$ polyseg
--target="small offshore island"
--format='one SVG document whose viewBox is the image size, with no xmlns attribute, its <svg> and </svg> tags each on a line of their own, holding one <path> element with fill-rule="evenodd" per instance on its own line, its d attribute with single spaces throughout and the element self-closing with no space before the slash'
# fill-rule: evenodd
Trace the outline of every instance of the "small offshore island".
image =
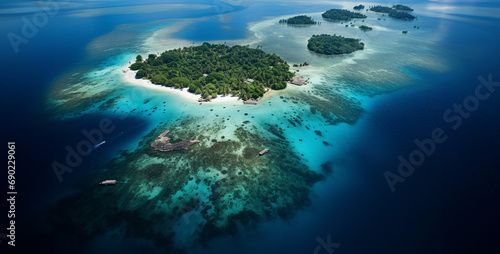
<svg viewBox="0 0 500 254">
<path fill-rule="evenodd" d="M 408 13 L 407 11 L 413 11 L 413 9 L 408 6 L 397 4 L 399 5 L 394 5 L 391 7 L 377 5 L 379 6 L 373 6 L 369 8 L 370 11 L 375 12 L 383 13 L 387 13 L 389 17 L 396 19 L 398 19 L 408 21 L 418 18 Z"/>
<path fill-rule="evenodd" d="M 367 16 L 363 14 L 349 11 L 350 10 L 336 9 L 330 9 L 322 14 L 322 17 L 328 20 L 339 21 L 348 21 L 356 18 L 363 19 L 367 18 Z"/>
<path fill-rule="evenodd" d="M 359 25 L 359 29 L 361 29 L 363 31 L 369 31 L 373 30 L 373 28 L 365 25 L 361 25 L 360 27 Z"/>
<path fill-rule="evenodd" d="M 320 34 L 322 35 L 313 35 L 308 41 L 307 45 L 308 49 L 314 52 L 319 54 L 332 55 L 346 54 L 351 53 L 355 51 L 364 49 L 364 44 L 359 39 L 351 38 L 347 38 L 342 36 L 334 35 Z"/>
<path fill-rule="evenodd" d="M 358 11 L 363 9 L 366 7 L 364 5 L 360 4 L 358 6 L 354 6 L 353 8 L 354 10 L 358 10 Z"/>
<path fill-rule="evenodd" d="M 283 19 L 279 20 L 280 25 L 281 24 L 296 25 L 315 25 L 319 23 L 315 21 L 309 16 L 303 15 L 298 15 L 300 16 L 295 16 L 287 19 Z"/>
<path fill-rule="evenodd" d="M 188 92 L 201 95 L 202 99 L 210 99 L 215 98 L 219 95 L 226 95 L 231 94 L 244 100 L 257 99 L 263 96 L 267 87 L 278 91 L 285 88 L 295 74 L 289 71 L 290 66 L 281 58 L 275 54 L 269 54 L 260 49 L 237 45 L 230 47 L 223 44 L 211 44 L 206 42 L 199 46 L 194 46 L 165 51 L 159 56 L 151 53 L 145 61 L 139 54 L 136 58 L 136 62 L 130 66 L 130 70 L 138 70 L 135 76 L 136 79 L 149 79 L 153 84 L 182 89 L 188 87 Z"/>
</svg>

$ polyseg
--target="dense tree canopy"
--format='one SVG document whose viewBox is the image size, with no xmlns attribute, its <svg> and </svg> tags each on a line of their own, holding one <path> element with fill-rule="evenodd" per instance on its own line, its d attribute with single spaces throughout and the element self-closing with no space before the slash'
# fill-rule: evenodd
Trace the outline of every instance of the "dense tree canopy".
<svg viewBox="0 0 500 254">
<path fill-rule="evenodd" d="M 413 11 L 413 9 L 408 6 L 399 4 L 395 5 L 393 5 L 393 8 L 397 10 L 406 11 Z"/>
<path fill-rule="evenodd" d="M 414 11 L 410 7 L 402 5 L 394 5 L 393 7 L 383 6 L 377 5 L 379 6 L 374 6 L 369 9 L 370 11 L 383 13 L 387 13 L 389 17 L 397 19 L 406 20 L 412 20 L 416 19 L 416 17 L 404 11 Z"/>
<path fill-rule="evenodd" d="M 393 8 L 386 6 L 376 5 L 378 6 L 373 6 L 369 8 L 370 11 L 384 13 L 389 13 L 394 10 L 393 9 Z"/>
<path fill-rule="evenodd" d="M 322 34 L 320 35 L 313 35 L 308 41 L 307 45 L 308 49 L 314 52 L 321 54 L 332 55 L 343 54 L 347 54 L 364 48 L 364 44 L 359 42 L 359 39 L 350 38 L 346 38 L 342 36 Z"/>
<path fill-rule="evenodd" d="M 309 16 L 304 15 L 300 15 L 298 16 L 293 17 L 286 19 L 282 19 L 278 22 L 281 23 L 292 25 L 313 25 L 318 23 Z"/>
<path fill-rule="evenodd" d="M 358 5 L 353 7 L 354 10 L 361 10 L 365 8 L 365 6 L 361 4 Z"/>
<path fill-rule="evenodd" d="M 359 28 L 363 31 L 370 31 L 374 28 L 365 25 L 361 25 Z"/>
<path fill-rule="evenodd" d="M 165 86 L 179 88 L 188 88 L 188 92 L 199 94 L 204 98 L 211 96 L 215 97 L 219 94 L 231 94 L 236 95 L 245 100 L 252 98 L 259 98 L 264 94 L 266 86 L 277 90 L 285 88 L 288 81 L 293 77 L 293 73 L 289 71 L 289 66 L 285 61 L 275 54 L 268 54 L 261 50 L 238 45 L 231 47 L 221 44 L 214 44 L 204 43 L 200 46 L 194 46 L 165 51 L 159 56 L 151 54 L 142 62 L 138 61 L 129 67 L 138 70 L 135 77 L 149 79 L 152 83 Z"/>
<path fill-rule="evenodd" d="M 350 20 L 354 18 L 359 18 L 363 19 L 367 17 L 367 16 L 360 13 L 358 13 L 352 12 L 348 10 L 338 9 L 330 9 L 322 14 L 322 17 L 327 19 L 336 20 L 342 20 L 346 21 Z"/>
<path fill-rule="evenodd" d="M 395 10 L 389 13 L 389 17 L 390 17 L 403 20 L 412 20 L 416 19 L 416 17 L 409 13 Z"/>
</svg>

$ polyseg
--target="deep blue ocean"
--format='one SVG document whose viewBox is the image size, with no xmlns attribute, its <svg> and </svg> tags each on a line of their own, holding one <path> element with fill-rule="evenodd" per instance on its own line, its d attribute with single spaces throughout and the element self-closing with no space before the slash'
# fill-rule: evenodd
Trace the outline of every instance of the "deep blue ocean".
<svg viewBox="0 0 500 254">
<path fill-rule="evenodd" d="M 461 126 L 453 131 L 452 124 L 443 119 L 443 114 L 475 93 L 476 87 L 481 84 L 478 76 L 500 83 L 500 18 L 468 14 L 449 14 L 458 17 L 472 18 L 475 22 L 428 17 L 443 27 L 438 53 L 447 60 L 446 73 L 416 67 L 403 70 L 417 78 L 417 85 L 376 96 L 356 124 L 343 126 L 345 145 L 331 160 L 343 172 L 348 169 L 349 175 L 331 174 L 329 178 L 317 184 L 310 207 L 288 221 L 269 221 L 248 232 L 238 241 L 218 240 L 212 250 L 197 250 L 198 253 L 315 253 L 319 238 L 341 244 L 334 253 L 498 253 L 500 249 L 500 102 L 500 85 L 487 99 L 479 101 L 477 108 L 461 121 Z M 118 26 L 126 24 L 148 24 L 127 41 L 119 41 L 123 51 L 135 48 L 134 43 L 166 19 L 213 17 L 221 12 L 236 12 L 233 20 L 226 21 L 233 29 L 220 29 L 217 19 L 194 23 L 174 36 L 195 41 L 240 39 L 245 37 L 247 24 L 272 16 L 318 12 L 335 7 L 334 3 L 307 5 L 258 2 L 244 6 L 227 6 L 220 2 L 192 0 L 188 3 L 212 4 L 215 8 L 80 17 L 65 15 L 81 8 L 99 8 L 131 5 L 131 0 L 118 3 L 101 1 L 78 2 L 74 7 L 63 8 L 25 44 L 21 44 L 17 54 L 6 36 L 9 32 L 20 33 L 23 16 L 31 17 L 34 12 L 4 13 L 0 14 L 0 41 L 1 119 L 0 135 L 6 161 L 7 142 L 16 141 L 16 185 L 17 191 L 16 238 L 17 248 L 10 248 L 2 238 L 2 253 L 55 253 L 43 250 L 58 249 L 58 240 L 45 234 L 47 212 L 56 200 L 72 192 L 79 181 L 117 155 L 123 147 L 140 140 L 151 127 L 151 123 L 140 117 L 132 116 L 118 121 L 118 115 L 98 114 L 80 116 L 68 119 L 57 119 L 46 109 L 50 91 L 60 75 L 90 68 L 91 63 L 99 64 L 113 55 L 113 51 L 90 57 L 85 49 L 93 40 L 109 33 Z M 96 128 L 104 116 L 117 123 L 117 130 L 124 133 L 92 154 L 60 183 L 54 174 L 51 164 L 54 160 L 65 160 L 65 146 L 75 144 L 82 139 L 81 130 Z M 441 128 L 448 137 L 444 143 L 435 145 L 435 152 L 426 158 L 403 183 L 396 183 L 392 193 L 384 177 L 385 171 L 397 172 L 400 155 L 407 159 L 418 148 L 414 141 L 430 138 L 435 128 Z M 121 246 L 115 244 L 99 243 L 103 253 L 149 253 L 140 245 Z M 457 2 L 449 1 L 448 5 L 500 9 L 498 2 Z M 15 7 L 32 6 L 31 2 L 6 1 L 0 4 L 0 11 Z M 0 234 L 7 226 L 5 202 L 1 201 Z M 2 191 L 6 191 L 7 170 L 3 168 Z M 411 1 L 407 4 L 421 4 L 427 1 Z M 328 253 L 323 248 L 319 253 Z"/>
</svg>

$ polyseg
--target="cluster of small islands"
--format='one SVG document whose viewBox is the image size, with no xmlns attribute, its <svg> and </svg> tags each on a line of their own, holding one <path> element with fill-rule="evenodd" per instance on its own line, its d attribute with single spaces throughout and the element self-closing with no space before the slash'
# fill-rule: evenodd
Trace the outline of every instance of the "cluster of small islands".
<svg viewBox="0 0 500 254">
<path fill-rule="evenodd" d="M 294 146 L 295 142 L 302 142 L 304 137 L 285 136 L 285 128 L 294 127 L 302 131 L 313 130 L 317 138 L 326 138 L 320 130 L 314 130 L 316 123 L 308 123 L 306 107 L 292 107 L 274 110 L 269 122 L 259 120 L 255 124 L 249 120 L 254 117 L 242 112 L 246 118 L 242 123 L 227 115 L 206 115 L 202 112 L 193 116 L 182 116 L 171 122 L 159 122 L 160 126 L 145 136 L 136 148 L 121 153 L 107 164 L 99 175 L 105 180 L 120 174 L 126 179 L 114 189 L 95 188 L 93 179 L 89 179 L 82 192 L 61 199 L 51 212 L 50 222 L 58 229 L 58 236 L 70 232 L 87 241 L 109 229 L 113 229 L 110 239 L 122 235 L 130 239 L 135 236 L 145 237 L 159 247 L 169 248 L 174 253 L 184 253 L 179 239 L 204 245 L 215 238 L 227 234 L 236 235 L 240 227 L 275 216 L 290 218 L 300 209 L 311 205 L 310 188 L 333 171 L 332 161 L 321 164 L 321 172 L 312 171 Z M 310 66 L 309 60 L 289 64 L 277 54 L 264 52 L 261 45 L 255 48 L 239 45 L 213 44 L 206 42 L 199 45 L 167 50 L 160 54 L 137 55 L 135 61 L 129 67 L 136 79 L 150 80 L 155 85 L 184 89 L 201 97 L 205 101 L 225 95 L 237 96 L 247 104 L 256 103 L 269 89 L 278 90 L 286 88 L 288 84 L 302 85 L 306 80 L 290 69 Z M 283 102 L 304 103 L 312 115 L 321 115 L 327 125 L 342 123 L 354 124 L 363 111 L 358 101 L 328 92 L 328 88 L 317 86 L 315 93 L 302 93 L 299 99 L 293 95 L 286 97 L 280 96 Z M 364 49 L 365 44 L 357 38 L 349 38 L 339 35 L 309 33 L 310 38 L 301 42 L 314 55 L 341 55 Z M 353 8 L 356 12 L 333 8 L 321 14 L 326 22 L 338 22 L 343 30 L 344 22 L 356 19 L 365 20 L 367 16 L 359 12 L 366 7 L 359 5 Z M 396 5 L 392 7 L 374 6 L 369 9 L 396 19 L 408 20 L 410 7 Z M 305 14 L 277 21 L 286 26 L 303 26 L 307 29 L 321 24 Z M 122 95 L 107 100 L 106 105 L 114 104 Z M 360 30 L 368 32 L 376 28 L 360 25 Z M 117 180 L 106 180 L 101 185 L 116 184 Z M 75 205 L 86 204 L 84 209 L 74 209 Z M 333 146 L 324 140 L 324 146 Z M 320 100 L 317 93 L 324 94 Z"/>
<path fill-rule="evenodd" d="M 233 95 L 253 105 L 261 98 L 268 89 L 280 90 L 286 88 L 288 82 L 299 85 L 305 84 L 305 80 L 299 75 L 290 71 L 290 67 L 287 62 L 277 55 L 264 52 L 259 45 L 255 49 L 248 46 L 235 45 L 231 47 L 224 44 L 211 44 L 206 42 L 201 45 L 181 48 L 166 51 L 159 55 L 149 54 L 146 60 L 140 54 L 136 58 L 136 62 L 131 65 L 130 69 L 137 72 L 134 78 L 150 80 L 153 84 L 182 89 L 187 88 L 188 92 L 201 95 L 200 101 L 208 101 L 215 98 L 219 95 Z M 338 35 L 321 34 L 315 35 L 308 39 L 307 48 L 314 53 L 326 55 L 336 55 L 347 54 L 364 49 L 365 44 L 354 38 L 348 38 Z M 327 21 L 344 23 L 353 19 L 362 19 L 362 23 L 368 17 L 361 13 L 365 6 L 361 4 L 353 7 L 356 12 L 343 9 L 331 9 L 323 13 L 322 17 Z M 366 11 L 381 13 L 395 19 L 410 21 L 418 18 L 409 13 L 414 10 L 408 6 L 398 4 L 391 7 L 378 5 L 369 7 Z M 305 15 L 299 15 L 285 19 L 281 19 L 278 23 L 293 26 L 310 26 L 322 24 Z M 374 28 L 362 24 L 359 28 L 363 31 L 370 31 Z M 294 64 L 293 67 L 309 66 L 307 62 L 303 64 Z M 356 26 L 351 21 L 350 26 Z M 407 34 L 408 30 L 401 33 Z"/>
</svg>

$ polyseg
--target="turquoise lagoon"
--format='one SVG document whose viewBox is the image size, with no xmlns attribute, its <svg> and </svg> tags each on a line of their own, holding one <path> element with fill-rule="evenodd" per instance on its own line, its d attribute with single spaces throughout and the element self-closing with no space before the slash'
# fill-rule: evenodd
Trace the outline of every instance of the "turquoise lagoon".
<svg viewBox="0 0 500 254">
<path fill-rule="evenodd" d="M 81 137 L 79 128 L 96 128 L 100 119 L 109 118 L 118 128 L 104 137 L 107 143 L 93 151 L 74 172 L 65 174 L 63 184 L 51 186 L 52 192 L 38 201 L 36 207 L 44 211 L 39 221 L 45 237 L 65 240 L 51 247 L 63 253 L 77 246 L 77 253 L 100 253 L 104 245 L 123 253 L 135 253 L 140 250 L 162 253 L 284 253 L 313 251 L 318 244 L 317 238 L 333 237 L 348 252 L 365 252 L 373 248 L 376 252 L 415 250 L 421 233 L 435 226 L 436 214 L 411 215 L 411 223 L 397 212 L 415 211 L 415 206 L 400 208 L 398 204 L 414 200 L 417 191 L 403 189 L 419 182 L 433 185 L 419 174 L 413 183 L 401 185 L 403 190 L 392 196 L 382 175 L 384 171 L 397 168 L 397 155 L 411 151 L 413 138 L 428 134 L 434 127 L 443 125 L 440 115 L 449 103 L 459 100 L 483 69 L 493 72 L 498 65 L 486 49 L 478 51 L 487 60 L 472 67 L 473 55 L 455 53 L 464 46 L 456 40 L 468 38 L 456 30 L 462 30 L 481 38 L 489 38 L 487 31 L 498 27 L 498 21 L 481 8 L 471 16 L 468 6 L 454 5 L 449 14 L 437 3 L 420 2 L 411 5 L 418 20 L 407 23 L 369 12 L 365 21 L 355 20 L 353 26 L 322 20 L 321 11 L 337 7 L 351 8 L 359 2 L 334 2 L 308 6 L 297 3 L 277 4 L 259 3 L 234 6 L 218 2 L 209 8 L 193 8 L 183 17 L 164 18 L 159 14 L 115 14 L 113 30 L 93 36 L 84 47 L 81 57 L 49 82 L 43 104 L 51 123 L 73 125 L 74 141 L 59 140 L 53 160 L 64 160 L 64 144 L 75 145 Z M 172 93 L 139 86 L 127 82 L 123 71 L 136 56 L 182 47 L 200 44 L 206 42 L 261 46 L 264 51 L 277 54 L 290 64 L 308 61 L 311 66 L 292 69 L 310 80 L 309 84 L 267 93 L 255 107 L 237 102 L 215 102 L 199 104 Z M 306 50 L 307 39 L 312 35 L 324 33 L 360 38 L 366 49 L 342 56 L 322 56 Z M 165 129 L 173 140 L 200 139 L 201 143 L 181 152 L 157 153 L 148 146 Z M 294 14 L 308 14 L 322 24 L 305 28 L 282 25 L 277 21 Z M 96 183 L 106 179 L 117 179 L 120 183 L 113 187 L 97 188 Z M 426 251 L 433 248 L 440 231 L 419 248 Z M 406 239 L 400 235 L 406 228 L 397 222 L 415 229 Z M 431 194 L 423 193 L 430 204 L 439 203 Z M 363 32 L 357 27 L 363 24 L 373 27 L 373 31 Z M 261 158 L 256 154 L 266 146 L 271 151 Z M 391 231 L 375 237 L 376 232 L 383 232 L 386 225 Z M 493 38 L 486 46 L 493 47 L 499 38 Z M 428 167 L 441 165 L 439 161 L 429 161 Z M 460 89 L 448 87 L 454 83 L 463 84 Z M 448 159 L 454 155 L 450 152 L 438 157 Z M 436 98 L 436 94 L 447 94 L 446 98 Z M 127 18 L 144 22 L 128 22 Z"/>
</svg>

